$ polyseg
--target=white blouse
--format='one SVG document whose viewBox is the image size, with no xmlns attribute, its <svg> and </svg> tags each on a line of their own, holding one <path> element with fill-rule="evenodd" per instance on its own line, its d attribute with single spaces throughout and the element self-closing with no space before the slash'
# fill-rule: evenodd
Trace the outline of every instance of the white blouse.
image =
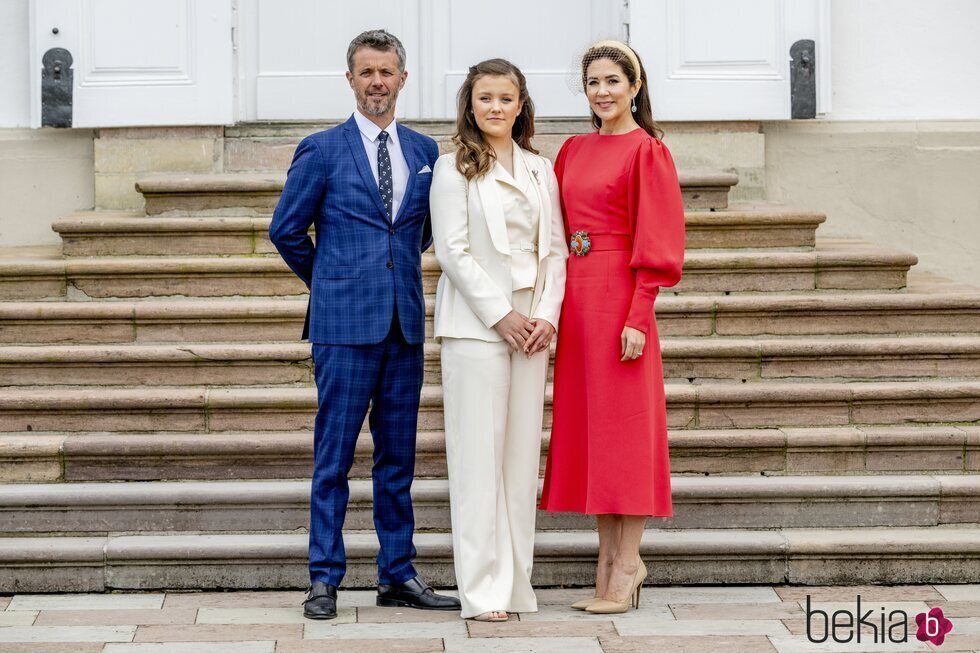
<svg viewBox="0 0 980 653">
<path fill-rule="evenodd" d="M 507 234 L 511 249 L 511 267 L 514 291 L 529 288 L 534 288 L 539 264 L 537 252 L 540 211 L 540 204 L 531 174 L 523 164 L 523 158 L 516 155 L 517 143 L 514 143 L 513 176 L 498 162 L 493 166 L 493 175 L 497 182 L 495 187 L 499 192 L 507 227 Z"/>
</svg>

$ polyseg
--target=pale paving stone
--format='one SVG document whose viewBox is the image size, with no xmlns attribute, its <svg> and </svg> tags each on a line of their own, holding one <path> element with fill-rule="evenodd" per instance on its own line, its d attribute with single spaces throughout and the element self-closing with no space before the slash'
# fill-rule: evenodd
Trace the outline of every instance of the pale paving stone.
<svg viewBox="0 0 980 653">
<path fill-rule="evenodd" d="M 309 622 L 303 615 L 302 607 L 290 608 L 203 608 L 199 609 L 196 623 L 201 624 L 304 624 Z M 336 623 L 354 623 L 356 619 L 356 610 L 352 608 L 339 608 L 337 617 L 331 622 Z"/>
<path fill-rule="evenodd" d="M 350 640 L 334 639 L 327 644 L 321 640 L 307 640 L 281 641 L 277 643 L 276 653 L 324 653 L 328 645 L 330 653 L 431 653 L 444 651 L 442 639 L 413 639 L 409 638 L 400 640 L 388 639 L 354 639 Z"/>
<path fill-rule="evenodd" d="M 959 617 L 950 619 L 954 626 L 954 630 L 950 632 L 960 635 L 969 635 L 980 636 L 980 618 L 974 617 Z M 944 615 L 948 617 L 950 615 Z"/>
<path fill-rule="evenodd" d="M 163 606 L 164 594 L 66 594 L 62 595 L 15 595 L 6 610 L 114 610 L 137 609 L 159 609 Z"/>
<path fill-rule="evenodd" d="M 457 623 L 461 621 L 460 613 L 456 611 L 420 610 L 406 608 L 399 608 L 369 606 L 357 608 L 357 623 L 409 623 L 432 622 L 450 622 Z"/>
<path fill-rule="evenodd" d="M 976 601 L 980 600 L 980 584 L 959 584 L 955 585 L 934 585 L 935 589 L 947 600 L 952 601 Z"/>
<path fill-rule="evenodd" d="M 804 613 L 803 609 L 795 602 L 765 603 L 761 604 L 749 603 L 738 604 L 730 603 L 680 604 L 672 604 L 669 609 L 676 620 L 696 619 L 715 620 L 752 620 L 781 619 L 797 617 L 802 617 Z"/>
<path fill-rule="evenodd" d="M 13 611 L 11 612 L 0 612 L 0 626 L 29 626 L 34 624 L 38 615 L 38 611 Z"/>
<path fill-rule="evenodd" d="M 164 609 L 157 610 L 44 610 L 38 616 L 35 625 L 40 626 L 99 625 L 103 626 L 118 625 L 139 625 L 194 624 L 197 613 L 195 609 Z"/>
<path fill-rule="evenodd" d="M 811 601 L 839 602 L 854 601 L 859 593 L 863 601 L 920 601 L 943 600 L 943 595 L 932 585 L 877 586 L 871 585 L 856 585 L 854 586 L 774 586 L 774 591 L 780 596 L 783 601 L 804 601 L 807 595 L 811 595 Z"/>
<path fill-rule="evenodd" d="M 13 597 L 0 597 L 0 610 L 5 610 L 9 604 L 12 598 Z"/>
<path fill-rule="evenodd" d="M 330 639 L 339 638 L 343 639 L 434 638 L 464 638 L 468 636 L 463 620 L 456 623 L 417 623 L 411 624 L 399 623 L 385 624 L 367 623 L 343 624 L 333 625 L 330 621 L 306 623 L 304 639 Z"/>
<path fill-rule="evenodd" d="M 707 651 L 724 651 L 724 653 L 772 653 L 776 651 L 765 636 L 708 636 L 690 635 L 692 636 L 636 637 L 625 637 L 613 638 L 601 637 L 599 641 L 604 653 L 649 653 L 653 651 L 668 651 L 672 653 L 703 653 Z"/>
<path fill-rule="evenodd" d="M 742 586 L 720 587 L 672 587 L 644 587 L 641 591 L 641 605 L 647 601 L 658 604 L 691 603 L 760 603 L 766 602 L 777 603 L 782 601 L 771 586 Z"/>
<path fill-rule="evenodd" d="M 276 644 L 274 641 L 238 641 L 218 642 L 211 641 L 207 642 L 140 643 L 118 644 L 107 644 L 101 653 L 274 653 Z"/>
<path fill-rule="evenodd" d="M 539 605 L 539 611 L 534 613 L 519 613 L 520 622 L 555 621 L 564 621 L 595 620 L 602 619 L 603 615 L 590 615 L 578 610 L 574 610 L 565 605 L 560 607 L 552 606 L 543 606 Z M 666 604 L 647 604 L 641 600 L 641 607 L 638 611 L 633 609 L 615 616 L 619 620 L 673 619 L 673 615 Z"/>
<path fill-rule="evenodd" d="M 338 607 L 351 607 L 355 608 L 372 607 L 376 607 L 377 592 L 374 590 L 340 590 L 338 593 Z M 458 592 L 439 589 L 437 593 L 453 596 L 457 596 Z"/>
<path fill-rule="evenodd" d="M 660 619 L 636 620 L 621 620 L 613 616 L 613 621 L 618 632 L 623 636 L 640 635 L 680 636 L 687 635 L 789 635 L 789 632 L 780 620 L 746 620 L 742 621 L 722 620 L 696 620 L 692 619 L 683 621 Z"/>
<path fill-rule="evenodd" d="M 65 653 L 69 651 L 72 653 L 102 653 L 105 644 L 102 642 L 69 642 L 45 643 L 41 642 L 17 643 L 10 642 L 3 645 L 3 653 Z"/>
<path fill-rule="evenodd" d="M 560 621 L 554 622 L 539 621 L 535 622 L 503 622 L 499 623 L 472 621 L 466 622 L 470 638 L 520 638 L 543 637 L 578 637 L 617 636 L 617 631 L 612 622 L 607 616 L 595 616 L 587 615 L 577 622 Z"/>
<path fill-rule="evenodd" d="M 492 638 L 468 639 L 459 640 L 455 639 L 448 639 L 444 641 L 446 653 L 489 653 L 493 652 L 510 653 L 526 652 L 537 653 L 603 653 L 597 638 L 573 637 L 543 637 L 541 638 L 506 638 L 502 639 Z"/>
<path fill-rule="evenodd" d="M 539 609 L 545 606 L 554 606 L 567 607 L 579 600 L 594 596 L 594 587 L 585 587 L 583 588 L 572 588 L 554 589 L 536 590 L 535 592 Z"/>
<path fill-rule="evenodd" d="M 195 624 L 180 626 L 158 625 L 139 626 L 136 632 L 134 642 L 170 642 L 256 641 L 267 641 L 283 639 L 300 639 L 303 635 L 303 626 L 299 624 L 242 625 Z"/>
<path fill-rule="evenodd" d="M 137 626 L 53 626 L 49 627 L 29 626 L 12 626 L 8 627 L 0 627 L 0 642 L 132 642 Z"/>
<path fill-rule="evenodd" d="M 778 653 L 835 653 L 839 652 L 854 653 L 881 653 L 911 651 L 929 651 L 930 647 L 911 636 L 906 643 L 873 643 L 863 638 L 861 644 L 854 643 L 840 644 L 828 639 L 828 642 L 818 643 L 809 642 L 806 637 L 796 636 L 770 636 L 769 641 Z"/>
<path fill-rule="evenodd" d="M 163 604 L 165 608 L 203 608 L 207 607 L 226 608 L 249 608 L 253 607 L 264 608 L 293 608 L 302 609 L 302 603 L 306 596 L 306 592 L 298 591 L 281 591 L 259 592 L 241 591 L 243 592 L 215 592 L 167 593 Z"/>
<path fill-rule="evenodd" d="M 930 608 L 937 606 L 941 607 L 945 616 L 950 617 L 956 616 L 963 617 L 980 617 L 980 601 L 953 601 L 949 602 L 943 601 L 931 601 L 926 603 Z"/>
<path fill-rule="evenodd" d="M 946 636 L 943 644 L 939 646 L 928 644 L 928 650 L 938 653 L 954 653 L 962 651 L 975 651 L 980 648 L 980 636 L 976 635 L 956 635 L 952 634 Z"/>
</svg>

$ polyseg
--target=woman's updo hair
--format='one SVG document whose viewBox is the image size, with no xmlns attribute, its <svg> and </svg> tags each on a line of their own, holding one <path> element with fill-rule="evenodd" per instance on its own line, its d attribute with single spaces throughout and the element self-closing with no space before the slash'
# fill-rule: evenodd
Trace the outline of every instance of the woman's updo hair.
<svg viewBox="0 0 980 653">
<path fill-rule="evenodd" d="M 611 45 L 606 42 L 600 42 L 586 50 L 581 59 L 581 78 L 583 92 L 587 89 L 588 68 L 593 62 L 603 59 L 609 60 L 620 67 L 631 86 L 635 84 L 638 78 L 641 82 L 641 86 L 635 98 L 636 111 L 633 116 L 637 124 L 653 137 L 659 140 L 663 135 L 663 131 L 653 119 L 646 70 L 637 54 L 628 45 L 620 43 Z M 602 120 L 595 113 L 591 111 L 591 119 L 593 127 L 597 130 L 602 126 Z M 640 67 L 639 76 L 633 61 Z"/>
</svg>

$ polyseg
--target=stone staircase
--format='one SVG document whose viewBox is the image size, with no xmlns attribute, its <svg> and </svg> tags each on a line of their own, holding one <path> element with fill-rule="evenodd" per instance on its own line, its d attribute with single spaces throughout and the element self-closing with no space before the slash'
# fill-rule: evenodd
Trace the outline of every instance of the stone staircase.
<svg viewBox="0 0 980 653">
<path fill-rule="evenodd" d="M 308 344 L 297 341 L 305 311 L 304 288 L 279 259 L 267 238 L 270 211 L 281 187 L 281 175 L 157 176 L 140 182 L 148 213 L 93 212 L 65 217 L 53 226 L 64 242 L 60 249 L 0 250 L 0 592 L 173 588 L 305 587 L 308 506 L 315 397 Z M 642 548 L 654 583 L 879 583 L 980 581 L 980 391 L 980 289 L 910 272 L 915 256 L 861 242 L 815 238 L 822 215 L 762 204 L 727 204 L 732 175 L 682 174 L 689 236 L 684 280 L 657 300 L 667 388 L 675 517 L 651 520 Z M 419 565 L 431 583 L 453 585 L 438 346 L 429 343 L 420 415 L 415 496 Z M 597 541 L 589 518 L 541 513 L 538 523 L 535 581 L 541 585 L 590 583 Z M 364 429 L 353 471 L 347 528 L 348 587 L 373 585 L 376 542 L 371 529 L 370 437 Z M 429 317 L 438 267 L 431 253 L 423 258 Z"/>
</svg>

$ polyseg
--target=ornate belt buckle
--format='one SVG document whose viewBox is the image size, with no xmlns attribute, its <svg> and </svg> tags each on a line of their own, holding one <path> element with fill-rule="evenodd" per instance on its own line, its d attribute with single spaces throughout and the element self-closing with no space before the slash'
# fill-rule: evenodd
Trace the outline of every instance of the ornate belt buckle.
<svg viewBox="0 0 980 653">
<path fill-rule="evenodd" d="M 587 231 L 576 231 L 571 235 L 570 244 L 570 250 L 577 256 L 584 256 L 591 250 L 591 241 Z"/>
</svg>

